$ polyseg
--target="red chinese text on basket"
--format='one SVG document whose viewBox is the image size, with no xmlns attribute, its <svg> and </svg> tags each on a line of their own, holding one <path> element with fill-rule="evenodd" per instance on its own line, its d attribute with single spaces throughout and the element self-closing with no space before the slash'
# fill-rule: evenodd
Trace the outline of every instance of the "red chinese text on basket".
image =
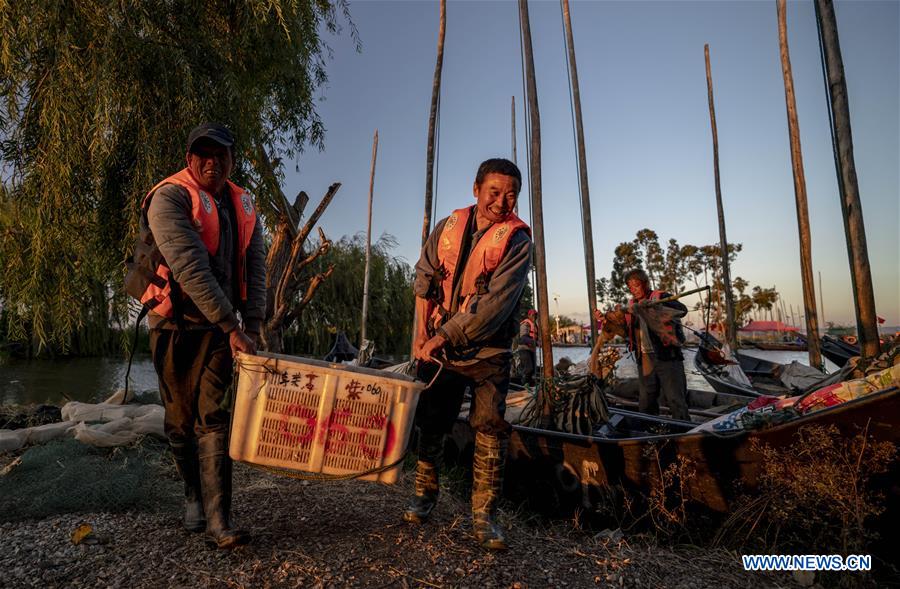
<svg viewBox="0 0 900 589">
<path fill-rule="evenodd" d="M 363 423 L 364 427 L 354 430 L 343 424 L 353 416 L 348 409 L 338 409 L 318 422 L 314 409 L 296 404 L 292 404 L 287 406 L 280 416 L 281 427 L 279 433 L 288 440 L 289 444 L 300 447 L 308 445 L 313 439 L 318 428 L 319 434 L 319 442 L 325 445 L 326 450 L 341 451 L 346 445 L 354 443 L 353 438 L 361 440 L 357 444 L 362 454 L 370 459 L 382 458 L 391 452 L 396 442 L 396 431 L 394 425 L 382 414 L 373 414 L 366 416 Z M 385 449 L 382 451 L 365 443 L 366 435 L 370 430 L 386 430 Z M 298 418 L 306 424 L 308 433 L 300 434 L 291 432 L 289 426 L 290 418 Z"/>
</svg>

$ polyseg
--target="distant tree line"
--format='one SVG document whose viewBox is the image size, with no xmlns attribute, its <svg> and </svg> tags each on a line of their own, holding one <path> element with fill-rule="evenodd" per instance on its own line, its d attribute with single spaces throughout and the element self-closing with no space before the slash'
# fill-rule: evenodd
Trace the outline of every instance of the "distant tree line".
<svg viewBox="0 0 900 589">
<path fill-rule="evenodd" d="M 724 286 L 722 276 L 721 249 L 718 244 L 698 246 L 688 244 L 680 245 L 676 239 L 670 238 L 664 251 L 660 245 L 657 233 L 650 229 L 645 228 L 638 231 L 634 239 L 628 242 L 621 242 L 615 249 L 610 276 L 601 278 L 595 282 L 600 307 L 610 307 L 616 304 L 625 304 L 630 297 L 625 280 L 627 273 L 635 269 L 642 269 L 649 275 L 653 288 L 673 293 L 678 293 L 690 288 L 711 287 L 708 295 L 701 293 L 694 309 L 704 311 L 710 305 L 710 322 L 716 323 L 724 322 Z M 749 282 L 739 276 L 731 280 L 735 303 L 735 321 L 741 326 L 753 315 L 774 318 L 779 295 L 775 288 L 754 287 L 748 292 Z M 728 244 L 729 263 L 733 264 L 742 248 L 742 243 Z"/>
</svg>

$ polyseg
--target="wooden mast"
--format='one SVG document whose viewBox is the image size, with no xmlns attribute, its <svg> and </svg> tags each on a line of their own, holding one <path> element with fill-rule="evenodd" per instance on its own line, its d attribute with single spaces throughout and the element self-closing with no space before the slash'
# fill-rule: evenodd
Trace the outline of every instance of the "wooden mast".
<svg viewBox="0 0 900 589">
<path fill-rule="evenodd" d="M 433 85 L 430 110 L 427 145 L 426 170 L 425 205 L 421 243 L 423 247 L 430 233 L 433 214 L 432 208 L 433 194 L 433 178 L 435 146 L 435 130 L 439 103 L 444 45 L 446 14 L 446 0 L 440 0 L 440 16 L 436 63 L 433 80 Z"/>
<path fill-rule="evenodd" d="M 426 151 L 426 177 L 424 213 L 421 242 L 423 248 L 431 231 L 431 225 L 433 214 L 433 199 L 435 139 L 435 128 L 438 115 L 444 46 L 446 15 L 446 0 L 440 0 L 440 12 L 436 64 L 434 73 Z M 414 349 L 417 330 L 417 315 L 414 310 L 413 316 L 410 347 L 410 361 L 414 360 Z"/>
<path fill-rule="evenodd" d="M 716 127 L 713 92 L 708 44 L 704 44 L 704 50 L 708 91 L 708 98 L 713 147 L 714 171 L 715 186 L 722 264 L 723 289 L 725 297 L 726 315 L 726 340 L 733 351 L 737 348 L 735 328 L 733 294 L 731 289 L 730 270 L 723 206 L 721 194 L 718 153 L 717 127 Z"/>
<path fill-rule="evenodd" d="M 378 131 L 376 129 L 374 134 L 370 178 L 366 250 L 363 297 L 360 339 L 360 352 L 364 349 L 366 341 L 366 330 L 369 295 L 369 285 L 371 254 L 371 237 L 372 217 L 374 186 L 374 180 L 377 154 L 378 140 Z"/>
<path fill-rule="evenodd" d="M 527 100 L 530 118 L 531 136 L 529 163 L 531 174 L 532 227 L 534 243 L 537 284 L 536 292 L 542 350 L 542 383 L 539 394 L 539 403 L 541 407 L 542 424 L 547 426 L 550 414 L 550 386 L 553 370 L 552 344 L 550 337 L 550 324 L 544 238 L 541 190 L 541 157 L 540 122 L 529 17 L 527 0 L 519 0 L 519 10 L 523 41 L 526 76 Z"/>
<path fill-rule="evenodd" d="M 880 349 L 871 272 L 867 250 L 866 237 L 853 152 L 848 96 L 833 4 L 831 0 L 815 0 L 816 13 L 825 70 L 831 117 L 831 124 L 840 199 L 844 222 L 854 297 L 858 339 L 862 360 L 865 364 L 878 356 Z"/>
<path fill-rule="evenodd" d="M 575 117 L 576 135 L 581 203 L 582 223 L 589 311 L 589 322 L 591 330 L 591 342 L 597 342 L 597 329 L 594 315 L 597 307 L 596 294 L 596 279 L 591 214 L 584 134 L 582 120 L 582 114 L 573 35 L 568 0 L 561 0 L 565 27 L 573 105 Z"/>
<path fill-rule="evenodd" d="M 811 237 L 804 170 L 797 112 L 787 35 L 786 12 L 786 0 L 777 0 L 777 10 L 780 54 L 784 83 L 787 115 L 799 237 L 801 274 L 806 320 L 808 354 L 810 366 L 818 368 L 823 367 L 820 345 L 811 249 Z"/>
</svg>

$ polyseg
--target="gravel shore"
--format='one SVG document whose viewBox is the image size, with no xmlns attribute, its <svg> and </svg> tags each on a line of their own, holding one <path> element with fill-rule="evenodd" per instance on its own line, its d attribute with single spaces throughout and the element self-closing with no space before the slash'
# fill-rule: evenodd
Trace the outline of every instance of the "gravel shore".
<svg viewBox="0 0 900 589">
<path fill-rule="evenodd" d="M 362 482 L 312 482 L 279 477 L 242 465 L 235 465 L 235 522 L 255 533 L 252 544 L 227 552 L 206 547 L 202 534 L 191 534 L 179 528 L 180 500 L 174 484 L 165 499 L 152 507 L 119 513 L 78 513 L 15 521 L 0 516 L 0 586 L 5 587 L 461 587 L 771 587 L 793 585 L 791 576 L 743 572 L 739 555 L 722 550 L 704 550 L 694 547 L 663 548 L 638 538 L 615 538 L 576 529 L 571 521 L 539 522 L 526 514 L 503 510 L 500 517 L 510 539 L 511 551 L 493 554 L 478 547 L 471 534 L 467 503 L 460 497 L 445 491 L 431 521 L 421 527 L 405 523 L 399 517 L 411 488 L 412 476 L 408 472 L 395 487 Z M 75 546 L 71 537 L 80 524 L 91 525 L 92 536 Z M 175 470 L 162 460 L 155 475 L 175 480 Z M 13 458 L 0 455 L 0 468 Z"/>
</svg>

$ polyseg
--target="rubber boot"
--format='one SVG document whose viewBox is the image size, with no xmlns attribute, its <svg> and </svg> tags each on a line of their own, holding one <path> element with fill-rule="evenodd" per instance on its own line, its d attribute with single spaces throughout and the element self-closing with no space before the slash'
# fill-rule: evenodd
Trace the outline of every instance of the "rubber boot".
<svg viewBox="0 0 900 589">
<path fill-rule="evenodd" d="M 199 456 L 203 505 L 207 523 L 206 527 L 207 541 L 221 548 L 228 548 L 247 543 L 250 538 L 248 532 L 232 529 L 230 518 L 232 483 L 232 463 L 227 451 L 227 437 L 225 433 L 210 433 L 198 438 Z"/>
<path fill-rule="evenodd" d="M 415 492 L 402 516 L 405 521 L 418 524 L 423 523 L 427 520 L 435 506 L 439 495 L 439 480 L 438 476 L 443 452 L 443 435 L 425 434 L 419 433 L 418 457 L 415 480 Z"/>
<path fill-rule="evenodd" d="M 183 521 L 184 528 L 191 532 L 203 532 L 206 528 L 206 523 L 201 496 L 201 487 L 199 463 L 195 441 L 191 440 L 184 442 L 174 442 L 170 440 L 170 445 L 175 461 L 176 467 L 184 482 L 185 502 L 185 509 Z"/>
<path fill-rule="evenodd" d="M 502 531 L 495 521 L 497 505 L 502 488 L 503 467 L 509 440 L 477 432 L 475 440 L 475 451 L 473 463 L 473 481 L 472 500 L 473 532 L 482 547 L 492 550 L 504 550 L 508 548 Z"/>
</svg>

